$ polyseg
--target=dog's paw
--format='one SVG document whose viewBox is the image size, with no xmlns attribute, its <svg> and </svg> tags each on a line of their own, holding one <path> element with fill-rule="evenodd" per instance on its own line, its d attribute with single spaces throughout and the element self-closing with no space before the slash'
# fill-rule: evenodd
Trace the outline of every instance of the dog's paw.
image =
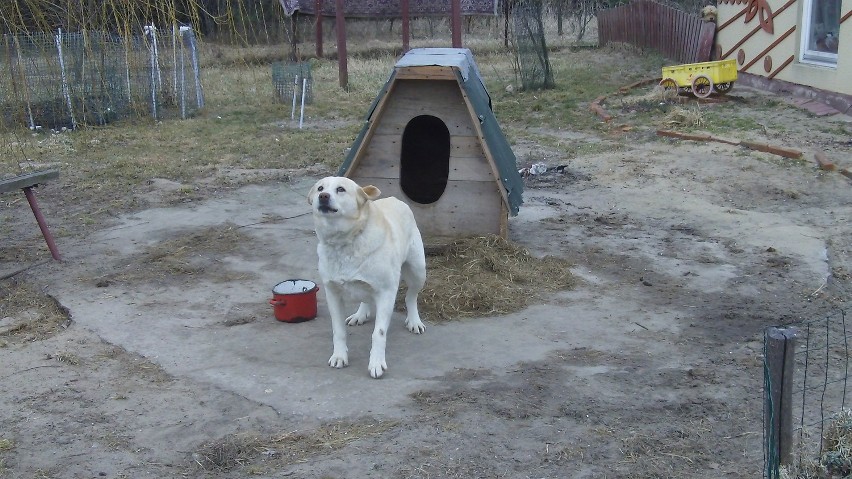
<svg viewBox="0 0 852 479">
<path fill-rule="evenodd" d="M 387 365 L 385 360 L 383 359 L 380 360 L 371 358 L 368 367 L 371 377 L 376 379 L 380 378 L 387 369 Z"/>
<path fill-rule="evenodd" d="M 329 366 L 336 368 L 342 368 L 348 365 L 348 356 L 345 354 L 333 354 L 330 358 L 328 362 Z"/>
<path fill-rule="evenodd" d="M 369 321 L 369 314 L 370 308 L 368 304 L 364 303 L 360 303 L 358 310 L 353 314 L 347 317 L 345 321 L 347 325 L 352 326 L 361 325 Z"/>
<path fill-rule="evenodd" d="M 361 325 L 365 323 L 369 320 L 368 316 L 365 314 L 363 315 L 356 313 L 346 318 L 346 324 L 350 326 L 354 326 Z"/>
<path fill-rule="evenodd" d="M 426 327 L 424 323 L 418 318 L 412 319 L 406 318 L 406 325 L 409 331 L 415 334 L 421 334 L 425 331 Z"/>
</svg>

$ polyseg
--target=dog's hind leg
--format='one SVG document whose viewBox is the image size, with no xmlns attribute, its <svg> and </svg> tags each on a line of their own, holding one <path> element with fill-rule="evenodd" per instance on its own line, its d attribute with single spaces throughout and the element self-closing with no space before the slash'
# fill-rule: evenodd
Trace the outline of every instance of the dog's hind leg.
<svg viewBox="0 0 852 479">
<path fill-rule="evenodd" d="M 361 325 L 368 321 L 369 321 L 370 309 L 370 304 L 362 302 L 359 307 L 357 311 L 353 314 L 346 318 L 346 324 L 352 326 L 357 325 Z"/>
<path fill-rule="evenodd" d="M 418 295 L 424 286 L 426 278 L 425 257 L 421 243 L 419 250 L 414 247 L 410 253 L 408 260 L 402 265 L 401 276 L 407 287 L 407 291 L 405 299 L 407 314 L 405 322 L 408 330 L 416 334 L 420 334 L 424 332 L 426 328 L 420 317 L 417 302 Z"/>
</svg>

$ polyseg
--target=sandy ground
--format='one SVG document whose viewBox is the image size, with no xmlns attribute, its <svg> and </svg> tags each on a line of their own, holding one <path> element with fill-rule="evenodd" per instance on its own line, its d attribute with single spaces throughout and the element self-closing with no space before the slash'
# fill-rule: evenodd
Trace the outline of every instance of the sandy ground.
<svg viewBox="0 0 852 479">
<path fill-rule="evenodd" d="M 809 161 L 817 148 L 838 159 L 849 152 L 849 118 L 816 118 L 780 105 L 774 123 L 788 122 L 790 130 L 767 133 L 765 141 L 806 150 L 806 162 L 721 144 L 658 139 L 651 128 L 617 129 L 596 136 L 566 131 L 537 131 L 560 139 L 601 146 L 597 153 L 568 157 L 553 148 L 522 142 L 514 146 L 521 161 L 544 161 L 553 169 L 528 180 L 521 214 L 510 221 L 510 238 L 536 254 L 571 259 L 580 284 L 515 314 L 438 324 L 428 322 L 424 336 L 408 334 L 399 316 L 389 336 L 388 371 L 382 380 L 370 380 L 366 367 L 371 327 L 350 328 L 350 367 L 338 371 L 325 365 L 332 348 L 324 294 L 320 293 L 319 319 L 295 325 L 276 322 L 267 303 L 273 284 L 288 278 L 317 279 L 315 241 L 304 195 L 318 175 L 261 183 L 185 205 L 153 208 L 125 215 L 92 236 L 61 241 L 64 263 L 46 262 L 2 282 L 7 289 L 29 284 L 51 295 L 71 317 L 52 333 L 36 337 L 12 326 L 44 313 L 35 306 L 2 319 L 0 358 L 0 476 L 29 478 L 212 477 L 543 478 L 760 477 L 762 465 L 762 336 L 764 326 L 816 318 L 851 298 L 852 181 L 837 173 L 820 171 Z M 33 227 L 25 209 L 17 218 L 21 230 Z M 9 259 L 0 270 L 8 273 L 26 265 Z M 169 183 L 152 181 L 148 201 Z M 742 102 L 763 95 L 745 89 Z"/>
</svg>

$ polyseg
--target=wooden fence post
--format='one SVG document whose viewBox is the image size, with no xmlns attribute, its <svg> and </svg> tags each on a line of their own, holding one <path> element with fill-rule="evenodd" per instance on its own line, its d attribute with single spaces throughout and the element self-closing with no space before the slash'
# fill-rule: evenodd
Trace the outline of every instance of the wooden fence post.
<svg viewBox="0 0 852 479">
<path fill-rule="evenodd" d="M 322 14 L 323 6 L 323 0 L 315 0 L 315 50 L 317 58 L 323 58 L 323 18 Z"/>
<path fill-rule="evenodd" d="M 769 478 L 778 477 L 778 466 L 791 464 L 793 435 L 792 412 L 792 397 L 796 344 L 799 332 L 797 328 L 770 327 L 765 330 L 765 362 L 766 388 L 764 392 L 765 402 L 765 420 L 766 456 L 768 463 Z"/>
<path fill-rule="evenodd" d="M 461 22 L 461 0 L 451 0 L 451 14 L 452 46 L 454 48 L 462 48 Z"/>
<path fill-rule="evenodd" d="M 346 31 L 344 5 L 344 0 L 336 0 L 335 12 L 337 36 L 337 47 L 339 75 L 339 85 L 344 91 L 349 91 L 348 80 L 348 63 L 346 45 Z"/>
</svg>

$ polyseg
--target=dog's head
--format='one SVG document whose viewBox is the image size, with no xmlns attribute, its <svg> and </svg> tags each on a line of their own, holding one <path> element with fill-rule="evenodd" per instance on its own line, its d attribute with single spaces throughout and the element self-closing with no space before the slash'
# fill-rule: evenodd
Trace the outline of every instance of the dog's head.
<svg viewBox="0 0 852 479">
<path fill-rule="evenodd" d="M 718 8 L 712 5 L 709 5 L 702 8 L 701 13 L 702 18 L 706 21 L 715 22 L 717 21 L 717 15 L 718 17 L 717 9 Z"/>
<path fill-rule="evenodd" d="M 312 206 L 315 217 L 328 219 L 343 218 L 352 220 L 360 218 L 365 206 L 368 202 L 379 198 L 381 191 L 374 186 L 361 187 L 353 181 L 344 177 L 326 177 L 316 182 L 308 194 L 308 203 Z"/>
</svg>

